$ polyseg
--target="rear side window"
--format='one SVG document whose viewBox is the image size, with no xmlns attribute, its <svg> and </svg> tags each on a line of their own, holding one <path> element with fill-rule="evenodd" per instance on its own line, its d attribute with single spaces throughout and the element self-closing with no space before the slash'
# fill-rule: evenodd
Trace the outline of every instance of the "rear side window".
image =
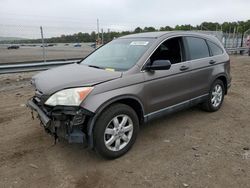
<svg viewBox="0 0 250 188">
<path fill-rule="evenodd" d="M 195 37 L 186 37 L 186 41 L 188 46 L 189 52 L 189 56 L 191 60 L 198 59 L 202 58 L 209 57 L 209 51 L 206 41 L 203 39 Z"/>
<path fill-rule="evenodd" d="M 223 51 L 219 46 L 212 42 L 208 41 L 207 42 L 208 44 L 211 52 L 213 56 L 214 56 L 218 55 L 223 54 Z"/>
</svg>

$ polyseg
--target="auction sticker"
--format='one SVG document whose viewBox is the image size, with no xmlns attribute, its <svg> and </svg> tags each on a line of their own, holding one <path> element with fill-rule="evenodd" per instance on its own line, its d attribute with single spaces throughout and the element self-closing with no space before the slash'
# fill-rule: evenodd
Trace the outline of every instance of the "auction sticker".
<svg viewBox="0 0 250 188">
<path fill-rule="evenodd" d="M 132 45 L 146 46 L 149 42 L 147 41 L 133 41 L 129 44 Z"/>
</svg>

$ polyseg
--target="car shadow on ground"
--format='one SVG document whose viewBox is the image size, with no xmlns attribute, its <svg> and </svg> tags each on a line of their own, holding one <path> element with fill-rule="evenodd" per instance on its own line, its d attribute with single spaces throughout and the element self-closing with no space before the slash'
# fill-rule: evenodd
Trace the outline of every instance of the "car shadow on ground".
<svg viewBox="0 0 250 188">
<path fill-rule="evenodd" d="M 136 141 L 134 146 L 131 151 L 124 155 L 122 158 L 136 156 L 132 153 L 140 153 L 146 142 L 148 149 L 154 146 L 154 141 L 159 142 L 168 142 L 168 137 L 172 137 L 177 134 L 178 138 L 182 137 L 184 133 L 182 132 L 189 128 L 188 127 L 191 122 L 187 123 L 188 119 L 192 119 L 193 116 L 201 116 L 208 113 L 203 111 L 197 106 L 189 109 L 185 109 L 168 115 L 151 121 L 140 126 L 140 130 Z M 49 150 L 53 150 L 58 152 L 62 152 L 61 158 L 64 154 L 68 155 L 69 153 L 74 155 L 73 159 L 74 158 L 85 158 L 89 161 L 96 162 L 103 162 L 108 160 L 98 155 L 94 150 L 80 144 L 70 144 L 63 140 L 60 140 L 56 145 L 52 144 L 49 148 Z M 53 138 L 51 136 L 51 142 L 53 142 Z"/>
</svg>

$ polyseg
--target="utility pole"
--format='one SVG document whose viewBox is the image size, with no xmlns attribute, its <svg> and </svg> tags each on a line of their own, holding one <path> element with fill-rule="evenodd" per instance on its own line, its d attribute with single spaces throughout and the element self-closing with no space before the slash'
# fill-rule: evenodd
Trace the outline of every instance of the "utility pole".
<svg viewBox="0 0 250 188">
<path fill-rule="evenodd" d="M 231 25 L 229 28 L 228 37 L 228 42 L 230 48 L 230 44 L 231 40 L 230 42 L 231 32 Z"/>
<path fill-rule="evenodd" d="M 104 44 L 104 40 L 103 29 L 101 29 L 102 35 L 102 46 Z"/>
<path fill-rule="evenodd" d="M 236 47 L 240 47 L 238 46 L 239 40 L 239 26 L 237 24 L 236 29 Z"/>
<path fill-rule="evenodd" d="M 245 26 L 243 26 L 243 29 L 241 35 L 241 42 L 240 47 L 243 47 L 244 34 Z M 242 55 L 244 51 L 242 51 L 244 50 L 240 51 L 241 56 Z"/>
<path fill-rule="evenodd" d="M 97 19 L 97 31 L 98 35 L 97 40 L 99 40 L 99 19 Z"/>
<path fill-rule="evenodd" d="M 233 34 L 232 43 L 231 47 L 233 48 L 235 40 L 235 36 L 236 28 L 234 26 Z"/>
<path fill-rule="evenodd" d="M 110 29 L 108 27 L 108 42 L 111 41 L 110 33 Z"/>
<path fill-rule="evenodd" d="M 40 26 L 41 36 L 42 41 L 43 53 L 43 59 L 45 63 L 46 61 L 45 50 L 44 41 L 43 30 L 42 26 Z"/>
</svg>

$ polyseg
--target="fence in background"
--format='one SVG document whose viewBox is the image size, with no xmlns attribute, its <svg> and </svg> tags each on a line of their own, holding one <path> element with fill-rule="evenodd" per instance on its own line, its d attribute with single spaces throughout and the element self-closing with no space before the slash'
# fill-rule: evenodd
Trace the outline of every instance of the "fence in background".
<svg viewBox="0 0 250 188">
<path fill-rule="evenodd" d="M 245 47 L 246 42 L 246 38 L 244 38 L 244 34 L 238 34 L 224 33 L 223 36 L 222 41 L 221 41 L 223 44 L 225 48 L 230 48 Z"/>
<path fill-rule="evenodd" d="M 73 33 L 78 33 L 82 31 L 86 31 L 86 27 L 73 28 L 69 27 L 49 27 L 27 26 L 5 25 L 0 25 L 0 64 L 23 62 L 30 61 L 28 62 L 37 61 L 66 60 L 82 58 L 90 53 L 94 50 L 95 42 L 94 42 L 98 35 L 97 33 L 86 34 L 82 32 L 80 35 L 73 35 L 71 38 L 66 36 Z M 229 53 L 237 53 L 247 51 L 246 46 L 246 40 L 249 35 L 250 37 L 250 30 L 244 34 L 238 33 L 223 33 L 220 31 L 198 31 L 205 33 L 214 35 L 221 41 L 225 48 L 227 48 Z M 61 35 L 63 36 L 61 41 L 56 43 L 51 40 L 47 39 L 56 36 L 60 37 Z M 102 36 L 109 36 L 100 34 L 100 41 L 105 41 L 105 38 Z M 89 40 L 86 42 L 81 42 L 84 37 Z M 19 49 L 14 49 L 13 44 L 19 46 Z M 107 29 L 103 31 L 107 33 L 111 31 Z M 90 31 L 97 29 L 95 28 L 89 28 Z M 38 40 L 29 40 L 30 39 L 36 39 Z M 41 39 L 43 35 L 44 40 Z M 107 39 L 111 41 L 111 38 Z M 12 47 L 13 49 L 7 49 Z M 14 36 L 16 37 L 9 37 Z"/>
</svg>

